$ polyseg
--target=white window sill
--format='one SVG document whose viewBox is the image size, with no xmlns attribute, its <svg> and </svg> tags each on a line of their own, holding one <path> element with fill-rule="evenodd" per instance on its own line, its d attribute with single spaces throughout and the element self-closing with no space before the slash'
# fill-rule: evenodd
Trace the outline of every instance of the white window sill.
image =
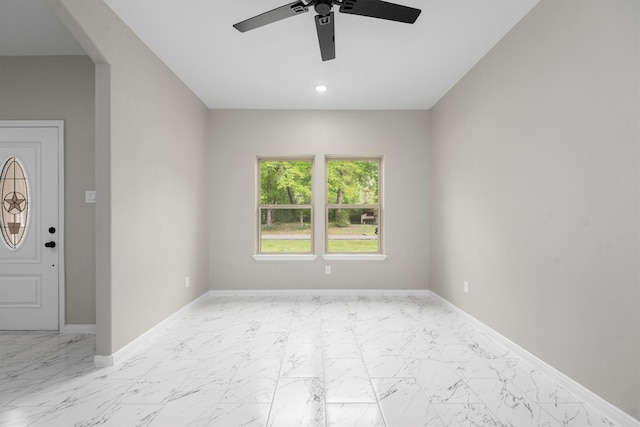
<svg viewBox="0 0 640 427">
<path fill-rule="evenodd" d="M 261 261 L 312 261 L 317 259 L 317 255 L 311 254 L 255 254 L 253 256 L 254 260 Z"/>
<path fill-rule="evenodd" d="M 324 260 L 335 261 L 382 261 L 386 259 L 388 255 L 380 254 L 324 254 L 322 256 Z"/>
</svg>

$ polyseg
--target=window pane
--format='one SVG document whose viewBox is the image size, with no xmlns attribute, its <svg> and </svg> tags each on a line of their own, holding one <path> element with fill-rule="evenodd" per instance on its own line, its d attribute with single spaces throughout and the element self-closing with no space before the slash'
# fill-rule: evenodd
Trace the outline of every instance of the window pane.
<svg viewBox="0 0 640 427">
<path fill-rule="evenodd" d="M 5 243 L 12 249 L 18 249 L 27 230 L 29 213 L 30 200 L 27 181 L 24 170 L 20 162 L 16 157 L 11 157 L 3 166 L 0 175 L 0 192 L 2 207 L 0 214 L 0 226 Z"/>
<path fill-rule="evenodd" d="M 328 160 L 327 165 L 327 179 L 328 183 L 327 194 L 327 203 L 332 204 L 378 204 L 379 159 L 374 160 Z"/>
<path fill-rule="evenodd" d="M 260 239 L 261 253 L 312 253 L 311 226 L 311 209 L 290 209 L 268 208 L 260 208 Z"/>
<path fill-rule="evenodd" d="M 379 253 L 379 214 L 378 209 L 343 209 L 331 208 L 328 211 L 328 253 Z"/>
<path fill-rule="evenodd" d="M 264 205 L 285 204 L 295 205 L 296 204 L 311 204 L 311 190 L 312 180 L 311 161 L 268 161 L 262 160 L 260 163 L 260 204 Z"/>
</svg>

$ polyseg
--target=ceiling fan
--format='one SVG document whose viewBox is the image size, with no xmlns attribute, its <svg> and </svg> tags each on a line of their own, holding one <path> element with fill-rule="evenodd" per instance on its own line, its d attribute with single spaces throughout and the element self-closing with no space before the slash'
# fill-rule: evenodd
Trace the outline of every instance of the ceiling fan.
<svg viewBox="0 0 640 427">
<path fill-rule="evenodd" d="M 412 24 L 416 21 L 422 10 L 379 0 L 299 0 L 263 13 L 233 25 L 239 32 L 245 32 L 281 20 L 308 12 L 310 6 L 313 6 L 317 14 L 315 19 L 322 60 L 326 61 L 335 59 L 335 39 L 333 6 L 338 4 L 340 12 L 350 14 L 382 19 Z"/>
</svg>

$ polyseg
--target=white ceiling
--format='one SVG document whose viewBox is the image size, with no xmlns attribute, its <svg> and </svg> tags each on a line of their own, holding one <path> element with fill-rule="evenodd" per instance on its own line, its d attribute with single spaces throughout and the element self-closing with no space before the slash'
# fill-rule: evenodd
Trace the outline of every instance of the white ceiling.
<svg viewBox="0 0 640 427">
<path fill-rule="evenodd" d="M 422 13 L 414 25 L 338 13 L 336 8 L 336 60 L 321 62 L 314 20 L 314 10 L 243 34 L 233 28 L 232 24 L 293 1 L 285 0 L 103 0 L 210 108 L 305 109 L 429 109 L 457 82 L 525 15 L 534 7 L 538 0 L 393 0 L 401 4 L 422 9 Z M 0 55 L 23 50 L 28 54 L 39 55 L 51 48 L 50 54 L 77 54 L 78 44 L 67 39 L 70 35 L 59 23 L 52 25 L 52 14 L 45 16 L 40 0 L 0 0 Z M 330 90 L 318 95 L 312 88 L 319 83 L 326 84 Z M 56 45 L 56 41 L 70 49 L 68 53 Z M 50 35 L 37 37 L 46 30 Z"/>
</svg>

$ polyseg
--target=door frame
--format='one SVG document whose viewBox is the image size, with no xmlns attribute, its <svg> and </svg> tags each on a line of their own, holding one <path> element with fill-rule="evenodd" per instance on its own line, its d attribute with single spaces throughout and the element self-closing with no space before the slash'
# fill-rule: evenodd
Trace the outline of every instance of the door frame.
<svg viewBox="0 0 640 427">
<path fill-rule="evenodd" d="M 63 332 L 66 325 L 65 320 L 65 251 L 65 219 L 64 215 L 65 209 L 64 162 L 64 120 L 0 120 L 0 128 L 40 128 L 44 127 L 51 128 L 57 128 L 58 178 L 58 232 L 57 236 L 58 258 L 58 328 L 59 333 Z"/>
</svg>

